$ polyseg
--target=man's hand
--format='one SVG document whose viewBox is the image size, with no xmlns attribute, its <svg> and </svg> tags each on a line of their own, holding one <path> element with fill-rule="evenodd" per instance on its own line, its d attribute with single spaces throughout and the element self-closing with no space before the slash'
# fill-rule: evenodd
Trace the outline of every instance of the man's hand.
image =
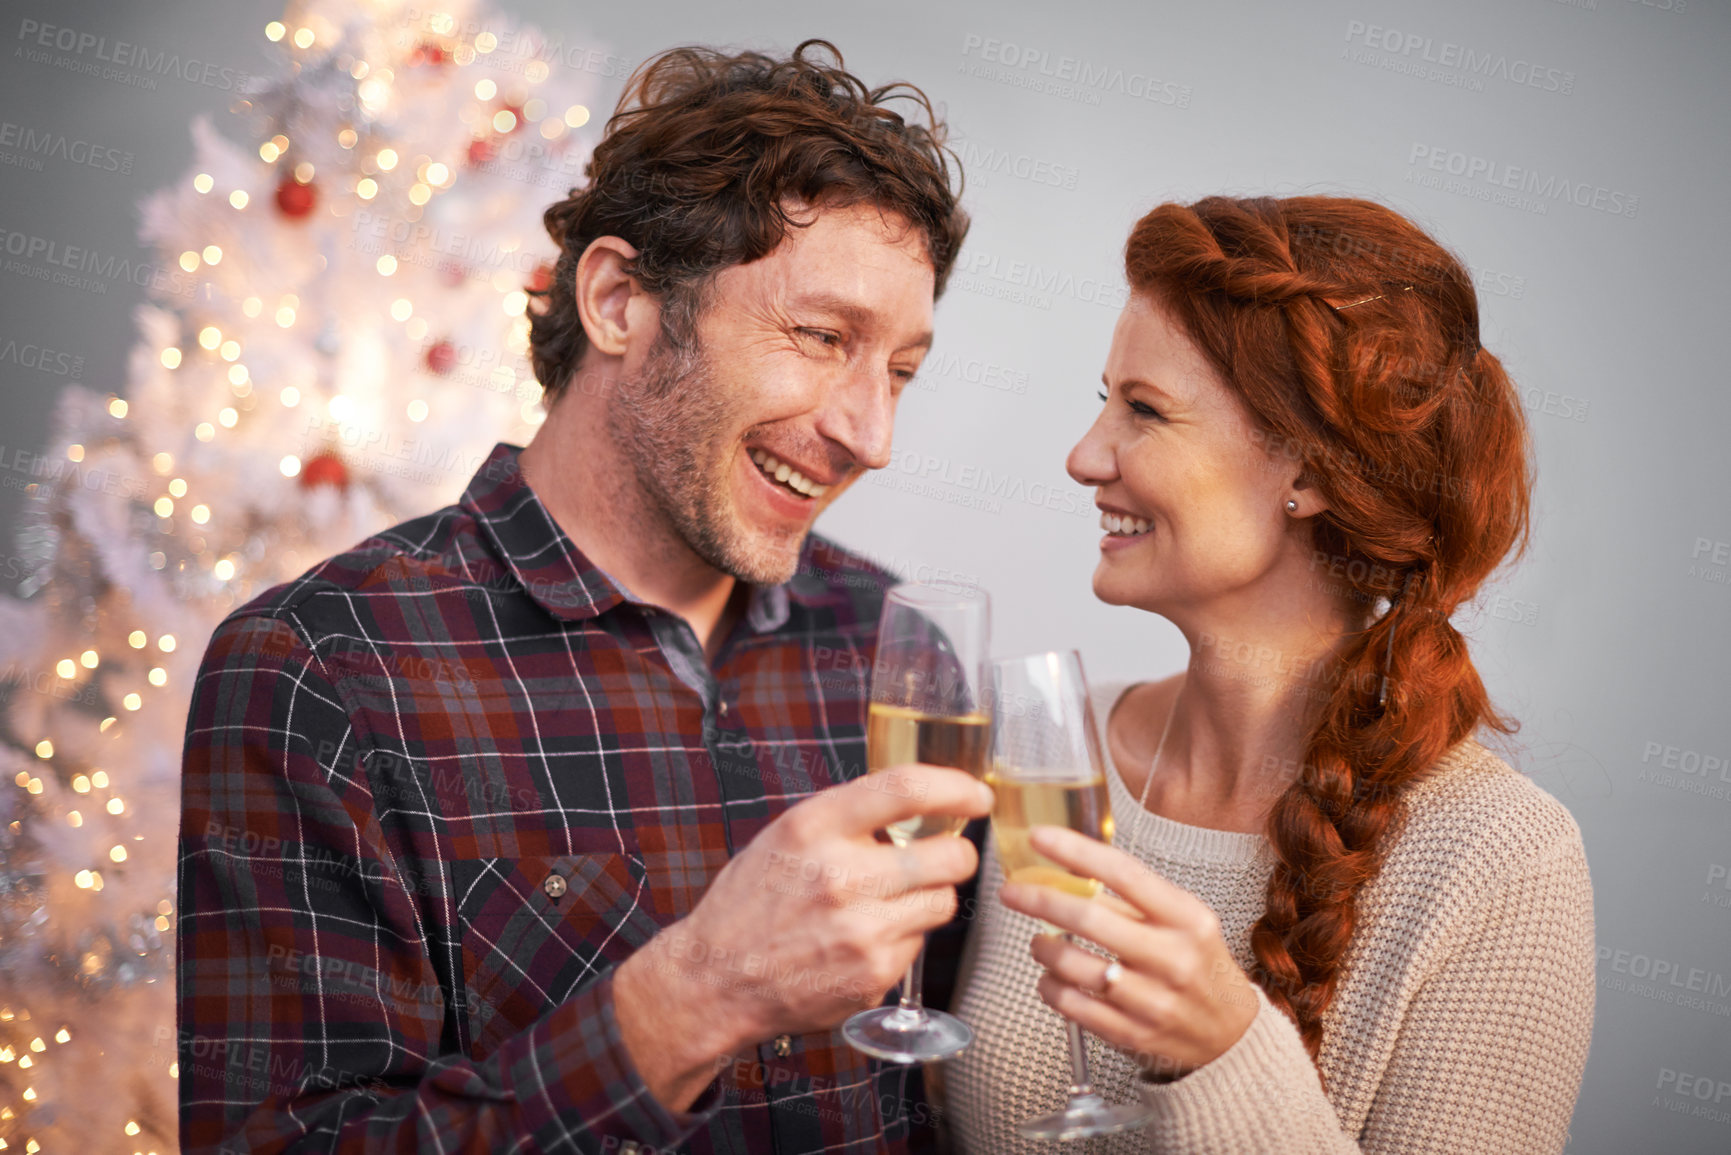
<svg viewBox="0 0 1731 1155">
<path fill-rule="evenodd" d="M 927 932 L 946 923 L 956 911 L 956 886 L 975 873 L 979 857 L 969 840 L 935 836 L 899 849 L 875 838 L 878 829 L 923 813 L 975 818 L 991 811 L 991 790 L 960 770 L 912 763 L 877 772 L 805 799 L 781 815 L 721 870 L 691 914 L 665 929 L 615 971 L 614 1005 L 624 1040 L 644 1080 L 662 1104 L 675 1111 L 687 1107 L 731 1055 L 772 1037 L 832 1028 L 857 1010 L 878 1004 L 911 964 Z"/>
</svg>

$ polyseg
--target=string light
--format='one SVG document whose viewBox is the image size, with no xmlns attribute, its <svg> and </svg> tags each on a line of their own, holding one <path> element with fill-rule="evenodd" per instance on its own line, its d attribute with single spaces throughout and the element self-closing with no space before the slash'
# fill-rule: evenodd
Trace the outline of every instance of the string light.
<svg viewBox="0 0 1731 1155">
<path fill-rule="evenodd" d="M 171 653 L 175 651 L 178 642 L 173 634 L 165 634 L 160 636 L 157 642 L 158 648 L 165 653 Z"/>
<path fill-rule="evenodd" d="M 484 101 L 490 100 L 497 94 L 497 85 L 492 79 L 482 79 L 475 84 L 474 93 L 477 99 Z"/>
<path fill-rule="evenodd" d="M 118 815 L 124 812 L 124 804 L 121 798 L 116 797 L 109 799 L 106 805 L 107 812 L 114 815 Z"/>
<path fill-rule="evenodd" d="M 147 643 L 148 639 L 146 633 L 141 629 L 134 629 L 128 636 L 128 642 L 131 647 L 135 649 L 142 649 Z"/>
<path fill-rule="evenodd" d="M 172 370 L 178 368 L 182 360 L 182 353 L 179 348 L 170 346 L 163 349 L 161 355 L 161 362 L 164 367 Z"/>
<path fill-rule="evenodd" d="M 96 669 L 100 660 L 98 652 L 93 649 L 88 649 L 80 655 L 80 664 L 89 669 Z"/>
<path fill-rule="evenodd" d="M 220 247 L 214 244 L 206 246 L 200 253 L 204 262 L 213 266 L 219 264 L 222 258 L 222 251 Z"/>
<path fill-rule="evenodd" d="M 582 104 L 574 104 L 565 111 L 564 121 L 567 126 L 574 129 L 582 127 L 587 124 L 591 116 L 590 110 Z"/>
<path fill-rule="evenodd" d="M 222 334 L 220 329 L 213 325 L 202 327 L 198 335 L 198 341 L 201 347 L 207 350 L 216 350 L 222 342 Z"/>
<path fill-rule="evenodd" d="M 376 162 L 381 171 L 390 171 L 395 168 L 399 160 L 398 153 L 393 149 L 388 147 L 380 150 L 376 157 Z"/>
<path fill-rule="evenodd" d="M 195 427 L 194 434 L 197 439 L 201 441 L 208 442 L 214 438 L 215 429 L 209 422 L 202 422 Z M 158 566 L 155 568 L 162 568 Z"/>
<path fill-rule="evenodd" d="M 98 788 L 106 788 L 109 784 L 109 778 L 105 771 L 101 770 L 94 770 L 91 775 L 93 784 Z"/>
<path fill-rule="evenodd" d="M 208 173 L 198 173 L 193 180 L 193 186 L 198 193 L 203 194 L 209 193 L 214 186 L 213 178 Z"/>
<path fill-rule="evenodd" d="M 167 678 L 167 673 L 165 669 L 161 667 L 154 667 L 147 673 L 147 680 L 154 686 L 160 687 L 166 684 Z"/>
<path fill-rule="evenodd" d="M 128 403 L 123 399 L 115 397 L 108 402 L 108 411 L 113 418 L 124 419 L 128 412 Z"/>
<path fill-rule="evenodd" d="M 68 446 L 67 451 L 67 456 L 69 460 L 76 463 L 83 461 L 85 455 L 84 446 L 75 443 Z"/>
<path fill-rule="evenodd" d="M 247 192 L 237 189 L 230 193 L 229 202 L 234 209 L 239 210 L 245 209 L 250 199 Z"/>
<path fill-rule="evenodd" d="M 301 397 L 299 389 L 294 386 L 287 386 L 281 391 L 279 398 L 284 407 L 293 408 L 299 404 Z"/>
<path fill-rule="evenodd" d="M 301 462 L 297 455 L 287 455 L 280 460 L 279 468 L 283 476 L 287 478 L 292 478 L 298 475 L 301 469 Z"/>
<path fill-rule="evenodd" d="M 126 694 L 122 700 L 123 708 L 128 711 L 136 711 L 142 706 L 142 700 L 139 694 L 135 692 Z"/>
<path fill-rule="evenodd" d="M 167 487 L 169 494 L 174 497 L 183 497 L 187 493 L 188 487 L 186 481 L 182 478 L 177 477 L 170 480 Z"/>
<path fill-rule="evenodd" d="M 51 741 L 47 739 L 43 739 L 36 744 L 35 752 L 39 758 L 44 760 L 51 759 L 54 754 L 54 747 Z"/>
<path fill-rule="evenodd" d="M 271 21 L 266 25 L 265 32 L 267 39 L 273 42 L 280 41 L 286 33 L 286 27 L 281 21 Z"/>
<path fill-rule="evenodd" d="M 81 773 L 74 776 L 71 782 L 72 789 L 76 792 L 81 793 L 88 793 L 91 788 L 90 778 L 86 775 Z"/>
</svg>

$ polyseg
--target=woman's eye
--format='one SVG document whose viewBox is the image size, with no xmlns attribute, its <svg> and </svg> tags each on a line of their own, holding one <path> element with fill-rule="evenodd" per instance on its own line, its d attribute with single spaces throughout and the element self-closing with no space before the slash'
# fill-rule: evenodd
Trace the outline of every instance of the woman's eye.
<svg viewBox="0 0 1731 1155">
<path fill-rule="evenodd" d="M 1151 406 L 1139 401 L 1127 399 L 1126 403 L 1133 413 L 1145 417 L 1162 418 L 1161 414 Z M 1109 401 L 1109 395 L 1105 390 L 1101 390 L 1097 395 L 1101 402 Z"/>
</svg>

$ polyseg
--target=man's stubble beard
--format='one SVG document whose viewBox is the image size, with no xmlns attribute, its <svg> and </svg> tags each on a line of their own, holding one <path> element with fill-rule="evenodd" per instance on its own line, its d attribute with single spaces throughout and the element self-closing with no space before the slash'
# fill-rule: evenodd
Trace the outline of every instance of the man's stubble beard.
<svg viewBox="0 0 1731 1155">
<path fill-rule="evenodd" d="M 681 348 L 662 333 L 648 357 L 640 381 L 623 383 L 607 412 L 608 432 L 625 450 L 641 495 L 691 551 L 712 567 L 747 583 L 776 586 L 795 574 L 805 532 L 773 536 L 746 528 L 730 496 L 731 457 L 738 444 L 726 439 L 737 424 L 737 409 L 716 379 L 713 364 L 695 335 Z"/>
</svg>

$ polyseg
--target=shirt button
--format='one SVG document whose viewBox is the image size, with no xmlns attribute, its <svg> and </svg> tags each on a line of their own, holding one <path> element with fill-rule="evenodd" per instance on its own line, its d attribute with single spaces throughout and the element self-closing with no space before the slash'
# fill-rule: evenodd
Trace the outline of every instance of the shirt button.
<svg viewBox="0 0 1731 1155">
<path fill-rule="evenodd" d="M 567 892 L 567 884 L 565 879 L 558 875 L 550 875 L 544 880 L 543 887 L 544 893 L 555 900 L 561 897 Z"/>
<path fill-rule="evenodd" d="M 792 1041 L 789 1035 L 784 1034 L 777 1037 L 772 1044 L 776 1057 L 785 1058 L 790 1055 L 792 1047 Z"/>
</svg>

